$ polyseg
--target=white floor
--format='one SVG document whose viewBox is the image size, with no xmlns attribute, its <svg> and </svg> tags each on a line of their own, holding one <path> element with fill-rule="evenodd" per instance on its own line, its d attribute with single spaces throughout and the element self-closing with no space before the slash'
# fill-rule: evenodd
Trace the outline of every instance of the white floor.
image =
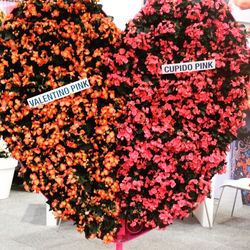
<svg viewBox="0 0 250 250">
<path fill-rule="evenodd" d="M 115 245 L 105 245 L 99 240 L 85 240 L 84 235 L 77 233 L 72 222 L 63 222 L 59 233 L 56 228 L 45 226 L 46 218 L 44 199 L 38 194 L 12 190 L 9 198 L 4 200 L 0 200 L 0 250 L 70 250 L 102 250 L 115 248 Z M 178 220 L 172 225 L 163 231 L 154 230 L 126 244 L 125 248 L 128 250 L 186 250 L 210 250 L 214 249 L 219 250 L 231 250 L 250 249 L 250 239 L 249 235 L 250 229 L 250 207 L 245 206 L 235 211 L 235 215 L 232 219 L 230 216 L 231 204 L 222 203 L 215 223 L 213 229 L 203 228 L 194 217 L 191 216 L 183 221 Z"/>
</svg>

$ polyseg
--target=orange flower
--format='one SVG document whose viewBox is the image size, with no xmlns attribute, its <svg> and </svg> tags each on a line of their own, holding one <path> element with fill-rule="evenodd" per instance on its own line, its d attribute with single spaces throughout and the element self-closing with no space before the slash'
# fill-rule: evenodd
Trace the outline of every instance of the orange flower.
<svg viewBox="0 0 250 250">
<path fill-rule="evenodd" d="M 108 244 L 109 243 L 114 242 L 114 237 L 110 234 L 106 234 L 103 239 L 104 243 Z"/>
<path fill-rule="evenodd" d="M 33 4 L 28 4 L 27 8 L 29 13 L 33 16 L 37 16 L 38 12 L 37 14 L 36 6 Z"/>
<path fill-rule="evenodd" d="M 66 59 L 69 58 L 67 59 L 72 59 L 72 57 L 71 53 L 73 52 L 72 48 L 68 47 L 63 50 L 65 51 L 61 51 L 61 55 Z"/>
<path fill-rule="evenodd" d="M 51 7 L 50 3 L 45 3 L 47 2 L 43 3 L 43 6 L 42 11 L 48 12 L 51 8 Z"/>
<path fill-rule="evenodd" d="M 61 13 L 57 10 L 54 10 L 51 15 L 53 17 L 58 17 L 60 14 Z"/>
</svg>

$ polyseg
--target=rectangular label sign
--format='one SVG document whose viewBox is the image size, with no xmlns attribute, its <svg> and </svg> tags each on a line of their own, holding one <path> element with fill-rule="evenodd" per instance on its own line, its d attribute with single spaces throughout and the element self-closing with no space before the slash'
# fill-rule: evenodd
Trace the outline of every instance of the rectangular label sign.
<svg viewBox="0 0 250 250">
<path fill-rule="evenodd" d="M 86 89 L 90 88 L 90 86 L 89 82 L 87 78 L 80 80 L 77 81 L 63 86 L 44 93 L 30 98 L 28 99 L 27 100 L 30 107 L 35 107 L 41 104 L 46 104 L 53 101 L 67 96 L 74 93 L 79 92 Z"/>
<path fill-rule="evenodd" d="M 209 60 L 192 62 L 188 62 L 172 64 L 166 64 L 162 65 L 162 74 L 172 74 L 184 72 L 191 72 L 195 71 L 208 70 L 215 69 L 216 65 L 214 58 L 213 60 Z"/>
</svg>

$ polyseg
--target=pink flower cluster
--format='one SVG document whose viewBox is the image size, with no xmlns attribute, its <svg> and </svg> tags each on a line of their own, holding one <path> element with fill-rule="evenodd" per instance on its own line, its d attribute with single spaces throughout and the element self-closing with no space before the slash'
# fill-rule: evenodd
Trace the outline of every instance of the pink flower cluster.
<svg viewBox="0 0 250 250">
<path fill-rule="evenodd" d="M 234 139 L 238 128 L 243 125 L 243 111 L 246 106 L 246 86 L 249 82 L 247 77 L 241 69 L 242 65 L 247 64 L 248 59 L 244 33 L 232 18 L 223 0 L 207 1 L 167 0 L 161 1 L 149 0 L 134 20 L 130 22 L 124 35 L 122 44 L 119 44 L 119 52 L 115 55 L 116 61 L 113 72 L 120 72 L 109 75 L 115 82 L 128 96 L 126 104 L 126 114 L 120 121 L 118 129 L 118 137 L 120 141 L 118 150 L 121 158 L 121 164 L 118 174 L 121 192 L 121 202 L 122 216 L 133 226 L 140 224 L 150 228 L 163 227 L 171 223 L 174 219 L 187 217 L 192 210 L 209 194 L 212 175 L 224 170 L 225 153 L 228 148 L 228 144 Z M 216 69 L 212 70 L 181 73 L 166 75 L 161 75 L 161 65 L 182 62 L 207 60 L 216 59 Z"/>
</svg>

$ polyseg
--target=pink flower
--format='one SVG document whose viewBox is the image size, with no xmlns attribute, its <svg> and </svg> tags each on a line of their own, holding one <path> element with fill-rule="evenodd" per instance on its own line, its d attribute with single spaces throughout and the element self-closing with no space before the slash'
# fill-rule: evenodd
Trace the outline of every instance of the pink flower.
<svg viewBox="0 0 250 250">
<path fill-rule="evenodd" d="M 159 212 L 160 212 L 159 218 L 163 221 L 163 224 L 167 225 L 172 224 L 173 220 L 173 217 L 170 212 L 168 208 L 166 206 L 164 210 L 160 210 Z"/>
</svg>

